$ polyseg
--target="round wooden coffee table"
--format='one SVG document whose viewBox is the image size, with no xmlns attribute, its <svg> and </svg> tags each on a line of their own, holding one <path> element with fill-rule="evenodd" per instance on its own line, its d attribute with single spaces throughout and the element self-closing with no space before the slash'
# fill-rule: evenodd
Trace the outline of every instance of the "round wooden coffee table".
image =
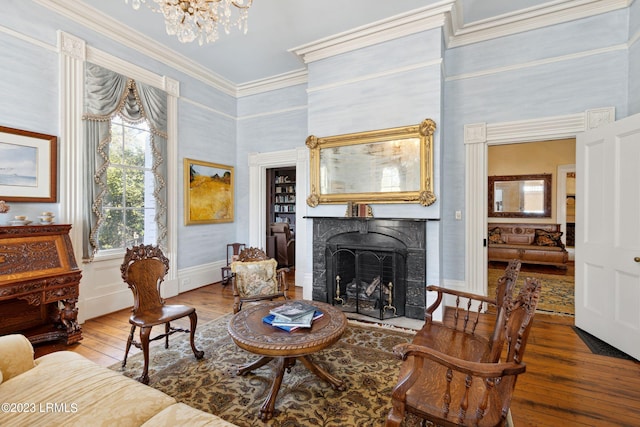
<svg viewBox="0 0 640 427">
<path fill-rule="evenodd" d="M 328 304 L 316 301 L 305 301 L 317 307 L 325 315 L 314 321 L 311 328 L 302 328 L 289 332 L 277 328 L 263 322 L 263 318 L 268 315 L 271 308 L 281 305 L 285 301 L 274 301 L 248 306 L 233 316 L 228 325 L 228 331 L 232 339 L 240 348 L 261 356 L 258 360 L 238 368 L 238 375 L 244 375 L 274 360 L 277 364 L 276 374 L 273 380 L 271 389 L 260 410 L 260 418 L 265 421 L 271 419 L 274 413 L 275 401 L 281 385 L 285 371 L 295 365 L 296 359 L 300 359 L 305 367 L 322 379 L 330 383 L 333 388 L 339 390 L 344 390 L 344 385 L 342 381 L 336 378 L 317 365 L 310 359 L 309 355 L 324 349 L 338 341 L 346 329 L 347 323 L 346 317 L 342 311 Z"/>
</svg>

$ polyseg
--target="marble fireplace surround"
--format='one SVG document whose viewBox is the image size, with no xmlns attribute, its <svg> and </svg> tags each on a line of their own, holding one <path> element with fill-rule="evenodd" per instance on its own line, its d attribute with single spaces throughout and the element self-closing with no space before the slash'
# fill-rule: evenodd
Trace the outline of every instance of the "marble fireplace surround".
<svg viewBox="0 0 640 427">
<path fill-rule="evenodd" d="M 424 319 L 424 312 L 426 304 L 426 219 L 359 218 L 355 217 L 305 217 L 313 221 L 313 271 L 312 300 L 332 303 L 327 294 L 327 268 L 326 264 L 327 242 L 332 238 L 341 234 L 357 232 L 362 234 L 375 233 L 391 237 L 403 243 L 407 248 L 406 261 L 406 284 L 405 317 L 416 319 Z"/>
</svg>

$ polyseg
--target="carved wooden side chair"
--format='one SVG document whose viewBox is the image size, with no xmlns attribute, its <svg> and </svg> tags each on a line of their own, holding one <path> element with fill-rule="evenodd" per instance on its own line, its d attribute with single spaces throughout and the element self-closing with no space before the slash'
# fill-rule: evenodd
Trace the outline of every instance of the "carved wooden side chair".
<svg viewBox="0 0 640 427">
<path fill-rule="evenodd" d="M 229 283 L 232 275 L 230 265 L 232 262 L 237 260 L 240 252 L 245 249 L 246 245 L 247 244 L 235 242 L 237 243 L 233 243 L 227 244 L 227 262 L 226 266 L 221 267 L 221 271 L 222 285 L 225 286 Z"/>
<path fill-rule="evenodd" d="M 286 278 L 286 272 L 290 270 L 287 268 L 278 269 L 276 260 L 267 256 L 264 251 L 258 248 L 250 247 L 241 251 L 237 260 L 231 264 L 232 276 L 232 288 L 234 299 L 233 311 L 236 313 L 241 310 L 243 302 L 266 300 L 272 300 L 280 297 L 287 298 L 288 285 Z"/>
<path fill-rule="evenodd" d="M 518 375 L 526 372 L 523 360 L 525 349 L 540 293 L 540 285 L 537 279 L 527 278 L 517 297 L 512 300 L 507 298 L 503 302 L 505 320 L 499 343 L 500 351 L 495 360 L 490 360 L 492 352 L 488 342 L 477 341 L 475 336 L 470 334 L 458 335 L 454 343 L 456 347 L 438 342 L 426 346 L 416 339 L 410 344 L 400 344 L 394 348 L 394 354 L 403 361 L 398 382 L 392 393 L 392 407 L 386 421 L 386 427 L 399 427 L 407 412 L 440 426 L 503 426 L 507 422 L 511 400 Z"/>
<path fill-rule="evenodd" d="M 122 367 L 126 366 L 128 353 L 132 344 L 143 351 L 144 361 L 144 366 L 142 374 L 137 380 L 148 385 L 149 342 L 165 338 L 165 349 L 169 344 L 169 336 L 176 332 L 185 332 L 190 333 L 190 344 L 196 359 L 201 359 L 205 353 L 195 347 L 194 338 L 197 322 L 197 317 L 195 308 L 183 305 L 170 305 L 165 303 L 160 294 L 160 287 L 169 268 L 169 261 L 158 247 L 150 245 L 140 245 L 127 250 L 121 268 L 122 277 L 132 291 L 134 299 L 134 303 L 129 321 L 132 326 L 127 342 Z M 190 321 L 190 330 L 172 327 L 170 322 L 188 316 Z M 165 324 L 165 332 L 150 339 L 152 326 Z M 136 327 L 140 327 L 140 342 L 134 341 L 134 334 Z"/>
</svg>

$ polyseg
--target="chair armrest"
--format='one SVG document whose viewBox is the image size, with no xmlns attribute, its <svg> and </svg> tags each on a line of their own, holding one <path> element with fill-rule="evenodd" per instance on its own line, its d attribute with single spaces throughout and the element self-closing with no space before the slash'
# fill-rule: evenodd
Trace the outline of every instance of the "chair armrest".
<svg viewBox="0 0 640 427">
<path fill-rule="evenodd" d="M 505 362 L 492 363 L 480 362 L 473 362 L 453 357 L 430 348 L 413 344 L 404 343 L 396 345 L 393 350 L 394 355 L 401 360 L 405 360 L 410 356 L 427 359 L 451 369 L 468 375 L 485 378 L 495 378 L 507 375 L 517 375 L 526 372 L 526 367 L 525 363 Z M 421 361 L 413 364 L 415 365 L 422 366 Z"/>
<path fill-rule="evenodd" d="M 430 305 L 425 311 L 425 320 L 429 323 L 432 319 L 432 315 L 442 302 L 443 298 L 443 294 L 453 295 L 457 297 L 458 301 L 461 298 L 465 298 L 471 301 L 496 305 L 496 299 L 476 294 L 441 287 L 434 285 L 430 285 L 426 287 L 426 291 L 437 292 L 438 295 L 435 302 Z"/>
<path fill-rule="evenodd" d="M 33 347 L 29 340 L 24 335 L 16 334 L 0 336 L 0 382 L 5 381 L 22 373 L 34 367 L 34 352 Z"/>
</svg>

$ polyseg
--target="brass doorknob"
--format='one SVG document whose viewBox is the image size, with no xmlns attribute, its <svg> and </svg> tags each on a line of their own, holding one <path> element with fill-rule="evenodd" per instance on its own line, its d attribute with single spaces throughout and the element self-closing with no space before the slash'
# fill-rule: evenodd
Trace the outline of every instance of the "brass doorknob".
<svg viewBox="0 0 640 427">
<path fill-rule="evenodd" d="M 640 257 L 634 257 L 634 260 L 636 263 L 640 263 Z"/>
</svg>

